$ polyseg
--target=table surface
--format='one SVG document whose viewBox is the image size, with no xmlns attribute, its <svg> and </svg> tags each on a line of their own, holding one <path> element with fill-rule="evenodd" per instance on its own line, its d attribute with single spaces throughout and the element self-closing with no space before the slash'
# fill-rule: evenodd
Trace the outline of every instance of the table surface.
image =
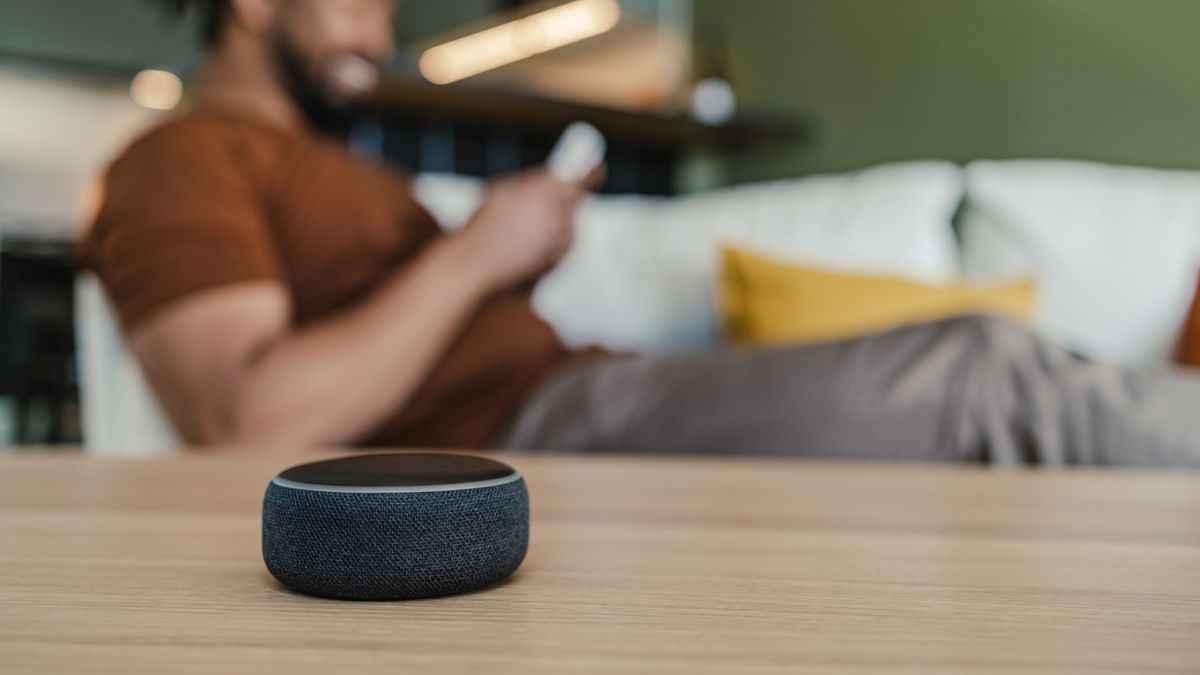
<svg viewBox="0 0 1200 675">
<path fill-rule="evenodd" d="M 532 496 L 533 526 L 529 556 L 511 581 L 474 594 L 402 603 L 351 603 L 310 598 L 286 591 L 270 578 L 260 558 L 260 501 L 268 479 L 293 460 L 218 454 L 151 460 L 109 460 L 45 453 L 0 458 L 0 670 L 6 673 L 312 672 L 661 673 L 1194 673 L 1200 671 L 1200 474 L 1081 472 L 993 472 L 978 468 L 820 464 L 775 460 L 719 460 L 506 455 L 526 476 Z"/>
</svg>

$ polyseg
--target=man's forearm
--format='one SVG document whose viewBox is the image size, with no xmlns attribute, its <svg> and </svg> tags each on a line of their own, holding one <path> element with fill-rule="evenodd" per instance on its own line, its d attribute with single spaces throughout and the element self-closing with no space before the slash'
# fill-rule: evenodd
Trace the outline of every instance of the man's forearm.
<svg viewBox="0 0 1200 675">
<path fill-rule="evenodd" d="M 273 446 L 294 444 L 306 446 L 344 444 L 358 440 L 410 400 L 492 288 L 488 277 L 475 266 L 455 234 L 435 240 L 415 262 L 407 266 L 365 302 L 335 317 L 288 336 L 270 346 L 251 364 L 238 384 L 229 431 L 229 441 Z"/>
</svg>

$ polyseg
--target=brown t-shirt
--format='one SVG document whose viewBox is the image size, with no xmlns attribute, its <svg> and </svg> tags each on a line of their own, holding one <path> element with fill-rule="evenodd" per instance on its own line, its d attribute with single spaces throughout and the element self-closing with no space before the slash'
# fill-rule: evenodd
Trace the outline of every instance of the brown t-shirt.
<svg viewBox="0 0 1200 675">
<path fill-rule="evenodd" d="M 127 330 L 191 294 L 239 282 L 276 280 L 291 291 L 294 325 L 299 328 L 328 317 L 369 296 L 394 270 L 413 260 L 440 233 L 436 223 L 414 199 L 407 176 L 352 155 L 341 145 L 307 132 L 291 132 L 226 111 L 197 109 L 172 119 L 145 134 L 111 165 L 106 176 L 104 201 L 84 249 L 84 262 L 99 274 Z M 524 293 L 495 296 L 468 323 L 429 378 L 406 406 L 362 442 L 366 444 L 441 447 L 479 447 L 495 436 L 533 386 L 570 356 L 550 327 L 535 316 Z"/>
<path fill-rule="evenodd" d="M 1198 280 L 1191 305 L 1181 330 L 1179 341 L 1176 361 L 1182 365 L 1200 368 L 1200 278 Z"/>
</svg>

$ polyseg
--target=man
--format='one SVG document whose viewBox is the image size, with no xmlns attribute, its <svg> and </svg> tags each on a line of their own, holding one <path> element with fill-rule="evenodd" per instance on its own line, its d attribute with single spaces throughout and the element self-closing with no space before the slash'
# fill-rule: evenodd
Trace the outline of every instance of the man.
<svg viewBox="0 0 1200 675">
<path fill-rule="evenodd" d="M 107 173 L 106 197 L 85 251 L 117 306 L 134 351 L 177 430 L 189 441 L 269 449 L 342 444 L 529 448 L 572 450 L 786 454 L 804 456 L 972 461 L 1200 465 L 1200 379 L 1176 373 L 1138 374 L 1084 362 L 998 319 L 968 317 L 840 343 L 775 350 L 637 357 L 569 352 L 532 312 L 522 289 L 556 263 L 570 245 L 572 212 L 590 183 L 566 185 L 537 170 L 492 183 L 481 207 L 462 231 L 444 235 L 412 198 L 406 177 L 357 159 L 316 130 L 341 124 L 371 83 L 362 65 L 389 60 L 391 0 L 172 0 L 177 9 L 193 5 L 205 15 L 206 54 L 189 109 L 137 140 Z"/>
</svg>

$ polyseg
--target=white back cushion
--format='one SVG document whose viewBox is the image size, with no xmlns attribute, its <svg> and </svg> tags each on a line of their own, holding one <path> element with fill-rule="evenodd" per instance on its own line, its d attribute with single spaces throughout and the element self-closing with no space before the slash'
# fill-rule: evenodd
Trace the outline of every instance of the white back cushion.
<svg viewBox="0 0 1200 675">
<path fill-rule="evenodd" d="M 484 190 L 484 182 L 477 178 L 453 174 L 435 173 L 418 174 L 412 184 L 415 199 L 430 213 L 443 229 L 452 230 L 461 227 L 473 214 L 478 207 Z"/>
<path fill-rule="evenodd" d="M 179 447 L 179 441 L 147 384 L 136 360 L 128 350 L 102 285 L 91 273 L 78 277 L 75 295 L 76 335 L 79 348 L 80 378 L 85 448 L 92 454 L 120 456 L 152 456 L 175 453 Z"/>
<path fill-rule="evenodd" d="M 877 167 L 856 173 L 790 180 L 726 189 L 678 198 L 627 196 L 590 198 L 581 208 L 577 220 L 576 244 L 560 266 L 536 286 L 534 306 L 570 345 L 596 344 L 620 351 L 714 346 L 719 334 L 714 298 L 721 243 L 732 243 L 801 262 L 844 270 L 895 274 L 930 282 L 948 281 L 957 274 L 957 252 L 950 222 L 963 194 L 961 169 L 947 162 L 917 162 Z M 423 176 L 416 183 L 417 196 L 446 227 L 454 227 L 471 215 L 479 197 L 478 184 L 457 177 Z"/>
<path fill-rule="evenodd" d="M 1200 239 L 1200 173 L 1129 168 L 1078 162 L 1037 160 L 971 163 L 967 170 L 967 205 L 963 215 L 964 274 L 979 279 L 1030 277 L 1037 281 L 1038 301 L 1034 327 L 1049 339 L 1093 358 L 1132 365 L 1167 362 L 1195 287 Z"/>
</svg>

